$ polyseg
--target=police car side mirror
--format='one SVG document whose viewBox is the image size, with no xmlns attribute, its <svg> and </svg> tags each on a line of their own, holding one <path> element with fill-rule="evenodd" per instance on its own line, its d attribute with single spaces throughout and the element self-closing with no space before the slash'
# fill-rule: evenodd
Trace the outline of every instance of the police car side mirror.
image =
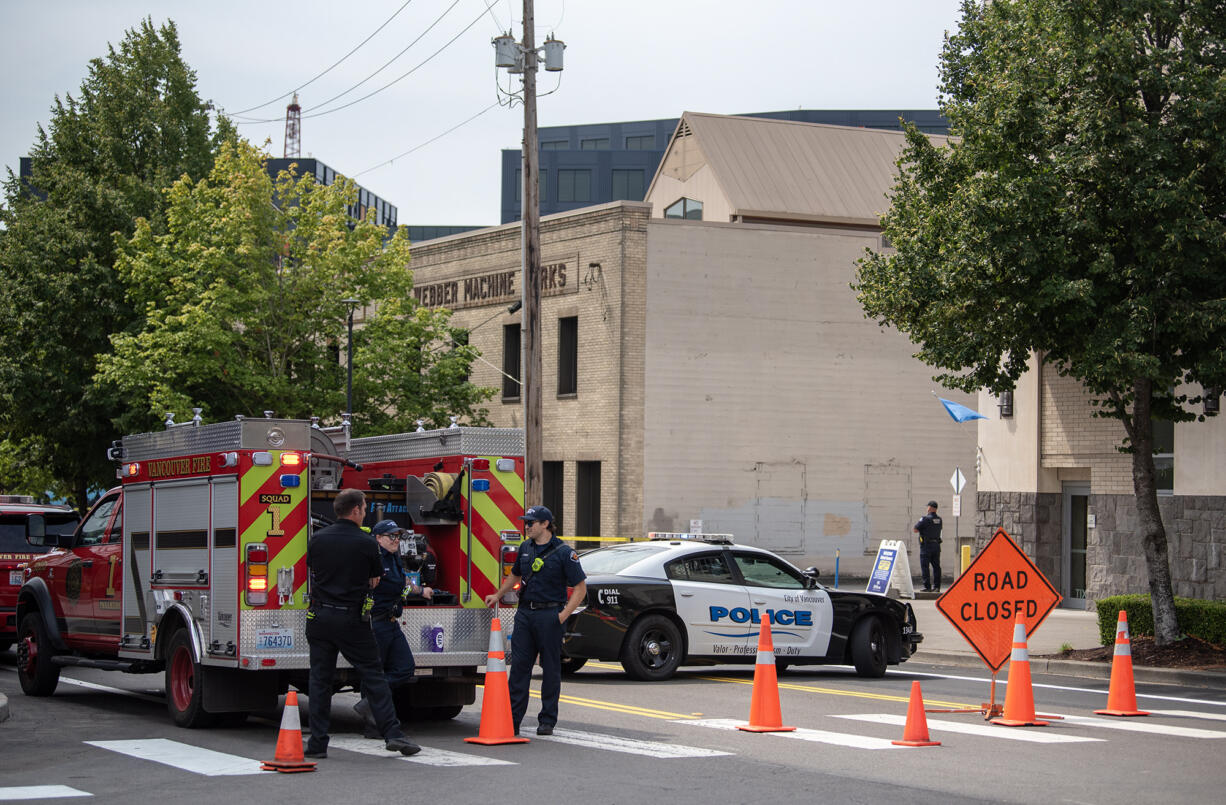
<svg viewBox="0 0 1226 805">
<path fill-rule="evenodd" d="M 27 514 L 25 520 L 25 537 L 28 544 L 41 547 L 46 545 L 46 528 L 44 515 L 39 514 Z"/>
<path fill-rule="evenodd" d="M 810 566 L 802 571 L 802 574 L 807 578 L 807 587 L 814 590 L 817 586 L 820 573 L 816 567 Z"/>
</svg>

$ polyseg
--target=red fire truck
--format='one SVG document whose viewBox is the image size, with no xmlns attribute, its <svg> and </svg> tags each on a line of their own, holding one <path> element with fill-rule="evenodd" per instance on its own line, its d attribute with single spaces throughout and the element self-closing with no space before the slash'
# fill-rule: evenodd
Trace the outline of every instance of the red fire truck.
<svg viewBox="0 0 1226 805">
<path fill-rule="evenodd" d="M 18 495 L 0 495 L 0 651 L 7 650 L 17 639 L 16 603 L 19 589 L 24 582 L 23 575 L 19 569 L 21 565 L 47 551 L 46 547 L 29 545 L 25 539 L 25 526 L 27 514 L 38 514 L 42 516 L 46 529 L 55 534 L 72 532 L 79 521 L 79 515 L 70 506 L 37 504 L 32 496 Z"/>
<path fill-rule="evenodd" d="M 170 422 L 164 431 L 128 436 L 110 449 L 122 483 L 102 496 L 71 535 L 55 536 L 44 517 L 28 517 L 29 543 L 56 548 L 25 563 L 17 608 L 19 678 L 28 695 L 53 694 L 62 667 L 73 665 L 164 675 L 168 709 L 177 725 L 193 727 L 273 709 L 288 684 L 306 691 L 309 654 L 304 628 L 311 589 L 304 557 L 312 532 L 332 519 L 331 503 L 340 488 L 363 488 L 370 504 L 369 524 L 389 518 L 414 531 L 401 550 L 406 568 L 438 591 L 432 601 L 410 601 L 400 621 L 417 659 L 417 683 L 395 689 L 397 708 L 403 718 L 452 718 L 473 701 L 486 655 L 491 616 L 482 598 L 497 589 L 503 573 L 501 558 L 519 544 L 523 504 L 523 435 L 521 430 L 465 427 L 351 439 L 348 424 L 322 429 L 316 421 L 277 419 L 267 416 L 211 424 Z M 337 680 L 342 688 L 359 682 L 344 666 Z"/>
</svg>

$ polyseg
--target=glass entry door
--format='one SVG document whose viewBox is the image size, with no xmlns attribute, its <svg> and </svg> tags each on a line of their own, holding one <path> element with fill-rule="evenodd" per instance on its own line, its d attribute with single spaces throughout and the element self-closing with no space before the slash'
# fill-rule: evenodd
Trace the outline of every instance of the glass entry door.
<svg viewBox="0 0 1226 805">
<path fill-rule="evenodd" d="M 1088 484 L 1073 484 L 1065 483 L 1063 488 L 1062 543 L 1062 606 L 1066 608 L 1082 610 L 1086 607 L 1088 523 L 1088 502 L 1090 490 Z"/>
</svg>

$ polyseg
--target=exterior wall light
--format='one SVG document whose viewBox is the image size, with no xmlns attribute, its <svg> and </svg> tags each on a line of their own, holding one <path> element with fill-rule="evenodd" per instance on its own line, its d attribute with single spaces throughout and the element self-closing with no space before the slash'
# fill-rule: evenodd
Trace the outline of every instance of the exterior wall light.
<svg viewBox="0 0 1226 805">
<path fill-rule="evenodd" d="M 1013 391 L 1009 390 L 1001 393 L 999 397 L 998 406 L 1001 419 L 1012 418 L 1014 414 L 1014 406 Z"/>
</svg>

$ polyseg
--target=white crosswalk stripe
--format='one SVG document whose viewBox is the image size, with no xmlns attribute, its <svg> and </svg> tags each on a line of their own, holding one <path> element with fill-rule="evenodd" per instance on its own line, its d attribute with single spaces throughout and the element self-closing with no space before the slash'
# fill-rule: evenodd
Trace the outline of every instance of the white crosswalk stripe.
<svg viewBox="0 0 1226 805">
<path fill-rule="evenodd" d="M 165 739 L 137 739 L 139 740 L 85 741 L 89 745 L 141 759 L 148 760 L 206 776 L 227 776 L 261 774 L 261 761 L 202 748 Z"/>
<path fill-rule="evenodd" d="M 704 748 L 621 737 L 610 735 L 583 732 L 567 729 L 555 728 L 553 736 L 536 736 L 534 740 L 549 741 L 583 747 L 606 750 L 665 759 L 725 756 L 733 753 Z"/>
<path fill-rule="evenodd" d="M 1191 718 L 1222 721 L 1226 721 L 1226 714 L 1220 713 L 1210 713 L 1186 710 L 1148 710 L 1153 715 L 1166 716 L 1170 716 L 1182 718 Z"/>
<path fill-rule="evenodd" d="M 519 765 L 512 761 L 472 754 L 463 753 L 425 747 L 418 754 L 406 757 L 386 750 L 382 740 L 343 735 L 331 736 L 328 747 L 329 752 L 338 749 L 369 755 L 433 766 L 448 767 Z"/>
<path fill-rule="evenodd" d="M 1035 743 L 1059 743 L 1096 742 L 1104 740 L 1099 738 L 1067 735 L 1040 728 L 1012 728 L 993 724 L 931 719 L 926 719 L 930 733 L 940 731 Z M 904 727 L 906 722 L 906 716 L 889 714 L 847 714 L 834 716 L 840 718 Z"/>
<path fill-rule="evenodd" d="M 891 749 L 900 748 L 893 745 L 890 740 L 858 735 L 802 728 L 798 728 L 794 731 L 765 733 L 767 735 L 863 749 Z M 684 719 L 672 723 L 692 725 L 740 732 L 737 727 L 747 722 L 733 719 Z"/>
<path fill-rule="evenodd" d="M 1075 715 L 1064 715 L 1063 719 L 1068 723 L 1097 728 L 1179 737 L 1203 739 L 1226 739 L 1226 731 L 1219 731 L 1163 724 L 1145 720 L 1144 717 L 1136 718 L 1099 718 Z"/>
<path fill-rule="evenodd" d="M 92 797 L 93 794 L 62 785 L 43 785 L 35 786 L 0 787 L 0 801 L 6 801 L 82 797 Z"/>
</svg>

